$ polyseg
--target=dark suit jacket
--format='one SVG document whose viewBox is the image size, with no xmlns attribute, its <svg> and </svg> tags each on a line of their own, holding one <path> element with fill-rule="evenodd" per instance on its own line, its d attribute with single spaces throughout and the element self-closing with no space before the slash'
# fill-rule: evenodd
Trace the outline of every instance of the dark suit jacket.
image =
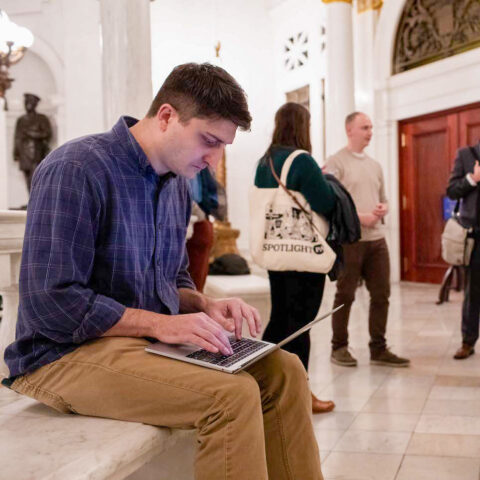
<svg viewBox="0 0 480 480">
<path fill-rule="evenodd" d="M 472 173 L 476 159 L 480 159 L 480 142 L 474 147 L 477 158 L 474 157 L 469 147 L 463 148 L 458 151 L 454 166 L 450 177 L 447 189 L 447 195 L 452 199 L 461 200 L 460 205 L 460 222 L 466 226 L 480 228 L 479 195 L 479 186 L 472 186 L 466 178 L 467 173 Z"/>
</svg>

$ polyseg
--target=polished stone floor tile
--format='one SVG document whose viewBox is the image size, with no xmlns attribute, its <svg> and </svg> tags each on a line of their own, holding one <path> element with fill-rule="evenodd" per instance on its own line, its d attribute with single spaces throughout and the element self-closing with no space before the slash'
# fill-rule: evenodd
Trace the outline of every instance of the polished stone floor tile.
<svg viewBox="0 0 480 480">
<path fill-rule="evenodd" d="M 323 414 L 318 414 L 313 416 L 313 425 L 315 430 L 318 428 L 325 430 L 346 430 L 352 423 L 354 419 L 356 414 L 352 412 L 339 412 L 335 410 L 329 413 Z"/>
<path fill-rule="evenodd" d="M 348 430 L 334 446 L 333 451 L 350 452 L 359 452 L 385 454 L 403 454 L 406 450 L 412 433 L 402 432 L 364 431 L 360 430 Z"/>
<path fill-rule="evenodd" d="M 397 471 L 402 460 L 402 455 L 389 455 L 341 452 L 331 452 L 322 467 L 323 473 L 326 479 L 333 480 L 394 480 Z M 416 477 L 414 477 L 408 480 L 412 480 Z"/>
<path fill-rule="evenodd" d="M 321 391 L 321 398 L 329 399 L 333 399 L 336 405 L 335 410 L 337 412 L 357 412 L 361 411 L 369 399 L 369 395 L 354 395 L 346 396 L 328 395 Z"/>
<path fill-rule="evenodd" d="M 480 459 L 470 459 L 466 458 L 419 456 L 413 456 L 409 455 L 404 458 L 398 474 L 395 480 L 478 480 L 480 467 Z"/>
<path fill-rule="evenodd" d="M 435 399 L 458 400 L 480 400 L 480 387 L 472 387 L 450 386 L 436 385 L 432 387 L 429 395 L 429 399 Z"/>
<path fill-rule="evenodd" d="M 476 435 L 431 434 L 414 433 L 408 446 L 407 453 L 409 455 L 453 457 L 459 457 L 480 458 L 480 436 Z"/>
<path fill-rule="evenodd" d="M 476 400 L 460 400 L 434 399 L 430 398 L 427 401 L 423 410 L 423 414 L 436 415 L 450 415 L 469 416 L 480 417 L 480 399 Z"/>
<path fill-rule="evenodd" d="M 407 399 L 411 399 L 426 400 L 430 393 L 432 387 L 428 386 L 415 388 L 405 387 L 397 387 L 381 386 L 372 396 L 372 398 L 394 398 L 406 400 Z"/>
<path fill-rule="evenodd" d="M 372 398 L 367 402 L 361 412 L 386 413 L 416 414 L 421 412 L 425 403 L 424 398 L 396 398 L 381 397 L 377 398 Z"/>
<path fill-rule="evenodd" d="M 456 375 L 457 376 L 447 375 L 438 375 L 435 380 L 435 385 L 438 386 L 463 387 L 473 387 L 480 388 L 480 376 L 476 377 Z"/>
<path fill-rule="evenodd" d="M 340 438 L 345 434 L 345 430 L 330 430 L 322 428 L 315 428 L 314 431 L 318 446 L 321 451 L 331 451 Z"/>
<path fill-rule="evenodd" d="M 450 434 L 469 435 L 480 435 L 480 417 L 462 416 L 422 415 L 415 429 L 416 433 Z"/>
<path fill-rule="evenodd" d="M 419 418 L 419 414 L 408 414 L 386 413 L 368 413 L 361 412 L 357 416 L 348 430 L 382 431 L 397 432 L 413 432 L 417 423 Z"/>
</svg>

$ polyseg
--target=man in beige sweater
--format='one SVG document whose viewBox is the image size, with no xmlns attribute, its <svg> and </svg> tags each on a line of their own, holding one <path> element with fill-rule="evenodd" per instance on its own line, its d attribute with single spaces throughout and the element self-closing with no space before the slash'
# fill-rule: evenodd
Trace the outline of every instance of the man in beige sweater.
<svg viewBox="0 0 480 480">
<path fill-rule="evenodd" d="M 344 308 L 333 314 L 332 321 L 333 332 L 331 362 L 344 366 L 357 366 L 357 361 L 348 350 L 348 322 L 351 307 L 359 281 L 362 277 L 371 296 L 369 314 L 370 356 L 372 364 L 400 367 L 409 366 L 409 360 L 395 355 L 387 348 L 385 336 L 390 294 L 390 272 L 389 255 L 384 233 L 384 217 L 388 212 L 388 206 L 385 194 L 383 174 L 380 164 L 364 152 L 372 137 L 372 124 L 368 116 L 359 112 L 354 112 L 346 117 L 345 126 L 348 139 L 348 145 L 327 159 L 326 170 L 340 180 L 353 198 L 361 224 L 361 240 L 355 243 L 343 245 L 344 253 L 344 269 L 338 278 L 334 306 L 344 304 Z"/>
</svg>

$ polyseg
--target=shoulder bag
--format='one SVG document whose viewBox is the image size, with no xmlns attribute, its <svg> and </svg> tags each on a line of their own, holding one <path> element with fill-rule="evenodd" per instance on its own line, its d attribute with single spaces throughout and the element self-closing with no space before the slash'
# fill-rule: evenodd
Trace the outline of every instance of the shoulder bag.
<svg viewBox="0 0 480 480">
<path fill-rule="evenodd" d="M 293 193 L 286 188 L 287 175 L 294 160 L 299 154 L 308 153 L 303 150 L 297 150 L 289 155 L 283 166 L 280 179 L 275 172 L 271 156 L 269 162 L 272 173 L 279 184 L 277 188 L 260 188 L 253 186 L 250 191 L 250 248 L 252 257 L 255 263 L 268 270 L 277 271 L 293 271 L 323 273 L 328 273 L 333 266 L 336 256 L 334 252 L 325 240 L 328 233 L 328 224 L 326 220 L 313 211 L 303 195 L 298 192 Z"/>
<path fill-rule="evenodd" d="M 457 201 L 453 214 L 446 222 L 441 238 L 441 254 L 444 261 L 452 265 L 460 265 L 469 266 L 471 254 L 473 249 L 474 239 L 468 236 L 472 232 L 472 228 L 468 228 L 462 225 L 459 219 L 458 213 L 460 201 Z"/>
<path fill-rule="evenodd" d="M 470 262 L 471 254 L 473 250 L 474 240 L 471 236 L 473 229 L 462 225 L 459 216 L 460 200 L 458 200 L 454 209 L 453 215 L 447 221 L 444 228 L 441 239 L 441 254 L 444 261 L 452 265 L 459 265 L 468 266 Z M 472 156 L 478 161 L 478 157 L 474 148 L 469 146 Z"/>
</svg>

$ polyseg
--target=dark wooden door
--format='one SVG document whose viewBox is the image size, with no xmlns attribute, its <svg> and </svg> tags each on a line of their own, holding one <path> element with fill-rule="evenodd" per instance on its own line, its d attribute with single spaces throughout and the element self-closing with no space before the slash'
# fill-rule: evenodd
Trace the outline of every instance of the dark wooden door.
<svg viewBox="0 0 480 480">
<path fill-rule="evenodd" d="M 477 143 L 480 139 L 480 108 L 477 108 L 464 111 L 459 113 L 459 146 L 469 145 L 473 145 Z"/>
<path fill-rule="evenodd" d="M 441 245 L 440 240 L 444 225 L 443 214 L 443 198 L 457 149 L 468 144 L 473 145 L 480 140 L 480 105 L 466 107 L 401 121 L 399 126 L 400 140 L 400 168 L 401 244 L 401 279 L 416 282 L 441 283 L 447 266 L 441 258 Z"/>
</svg>

